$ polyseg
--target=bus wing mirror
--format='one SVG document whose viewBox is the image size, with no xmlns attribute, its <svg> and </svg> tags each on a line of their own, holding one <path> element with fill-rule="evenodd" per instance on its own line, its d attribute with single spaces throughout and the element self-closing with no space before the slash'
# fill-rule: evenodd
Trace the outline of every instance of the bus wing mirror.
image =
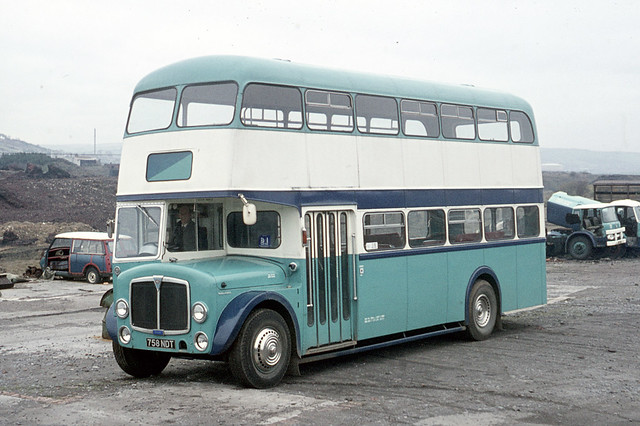
<svg viewBox="0 0 640 426">
<path fill-rule="evenodd" d="M 113 230 L 114 220 L 108 220 L 106 226 L 106 231 L 109 238 L 112 238 L 113 234 Z"/>
<path fill-rule="evenodd" d="M 246 203 L 248 204 L 243 205 L 243 221 L 245 225 L 250 226 L 255 224 L 257 220 L 257 210 L 255 205 L 250 203 Z"/>
</svg>

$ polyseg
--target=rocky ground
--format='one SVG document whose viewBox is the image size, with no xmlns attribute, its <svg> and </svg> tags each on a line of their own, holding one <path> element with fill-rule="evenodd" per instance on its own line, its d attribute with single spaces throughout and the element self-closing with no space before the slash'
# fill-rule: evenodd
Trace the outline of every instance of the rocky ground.
<svg viewBox="0 0 640 426">
<path fill-rule="evenodd" d="M 0 301 L 0 424 L 210 424 L 399 425 L 619 425 L 640 424 L 640 342 L 637 331 L 640 324 L 640 260 L 634 259 L 585 261 L 557 260 L 547 262 L 548 306 L 506 314 L 502 328 L 486 341 L 470 342 L 461 335 L 448 335 L 341 358 L 301 365 L 302 376 L 286 376 L 279 387 L 263 390 L 241 388 L 224 363 L 199 360 L 174 359 L 160 376 L 136 380 L 118 368 L 109 342 L 100 338 L 104 308 L 99 307 L 99 300 L 109 285 L 92 285 L 84 282 L 31 280 L 4 291 Z"/>
<path fill-rule="evenodd" d="M 108 170 L 98 166 L 87 169 L 73 170 L 70 177 L 45 177 L 39 174 L 31 174 L 24 170 L 0 170 L 0 273 L 5 272 L 22 275 L 28 266 L 34 266 L 38 264 L 42 251 L 57 233 L 72 231 L 104 231 L 108 220 L 114 218 L 117 177 L 109 176 Z"/>
</svg>

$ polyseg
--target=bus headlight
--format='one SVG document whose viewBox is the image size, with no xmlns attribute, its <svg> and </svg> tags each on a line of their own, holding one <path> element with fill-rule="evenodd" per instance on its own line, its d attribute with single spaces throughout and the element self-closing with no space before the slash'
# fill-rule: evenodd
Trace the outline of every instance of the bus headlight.
<svg viewBox="0 0 640 426">
<path fill-rule="evenodd" d="M 197 332 L 194 338 L 194 342 L 196 349 L 202 352 L 204 352 L 208 347 L 208 343 L 209 343 L 207 335 L 203 332 L 199 331 L 201 332 Z"/>
<path fill-rule="evenodd" d="M 118 333 L 119 339 L 123 344 L 127 344 L 130 342 L 131 338 L 131 333 L 127 326 L 123 326 L 119 329 Z"/>
<path fill-rule="evenodd" d="M 124 319 L 128 317 L 129 313 L 129 309 L 128 304 L 125 299 L 120 299 L 116 301 L 115 310 L 116 314 L 120 319 Z"/>
<path fill-rule="evenodd" d="M 198 323 L 202 323 L 206 320 L 207 316 L 207 311 L 208 313 L 206 306 L 201 302 L 197 302 L 193 305 L 192 310 L 192 319 Z"/>
</svg>

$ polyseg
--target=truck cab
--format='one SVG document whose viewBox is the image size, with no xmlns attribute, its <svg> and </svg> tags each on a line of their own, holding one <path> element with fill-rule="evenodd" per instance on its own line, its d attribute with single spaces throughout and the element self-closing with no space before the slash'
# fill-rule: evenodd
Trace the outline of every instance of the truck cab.
<svg viewBox="0 0 640 426">
<path fill-rule="evenodd" d="M 623 200 L 616 200 L 610 203 L 615 209 L 618 218 L 625 229 L 625 233 L 627 241 L 626 246 L 631 249 L 640 249 L 640 228 L 638 225 L 640 221 L 640 202 L 629 199 L 625 199 Z"/>
<path fill-rule="evenodd" d="M 592 256 L 594 252 L 605 249 L 614 253 L 625 247 L 626 242 L 625 229 L 621 224 L 616 211 L 616 207 L 610 204 L 598 202 L 584 197 L 568 195 L 564 192 L 555 192 L 547 202 L 547 221 L 560 226 L 548 233 L 548 246 L 552 240 L 555 247 L 556 254 L 561 250 L 576 259 L 583 260 Z"/>
</svg>

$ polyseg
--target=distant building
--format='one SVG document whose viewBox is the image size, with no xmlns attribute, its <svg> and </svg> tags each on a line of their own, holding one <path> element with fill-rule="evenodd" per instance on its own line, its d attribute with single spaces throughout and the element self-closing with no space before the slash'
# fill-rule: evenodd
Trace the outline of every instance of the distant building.
<svg viewBox="0 0 640 426">
<path fill-rule="evenodd" d="M 622 199 L 630 199 L 640 201 L 640 181 L 620 180 L 600 180 L 593 182 L 594 198 L 595 199 L 602 202 L 609 202 Z"/>
<path fill-rule="evenodd" d="M 100 162 L 96 157 L 82 156 L 74 156 L 71 161 L 81 167 L 91 167 L 96 166 L 100 164 Z"/>
</svg>

